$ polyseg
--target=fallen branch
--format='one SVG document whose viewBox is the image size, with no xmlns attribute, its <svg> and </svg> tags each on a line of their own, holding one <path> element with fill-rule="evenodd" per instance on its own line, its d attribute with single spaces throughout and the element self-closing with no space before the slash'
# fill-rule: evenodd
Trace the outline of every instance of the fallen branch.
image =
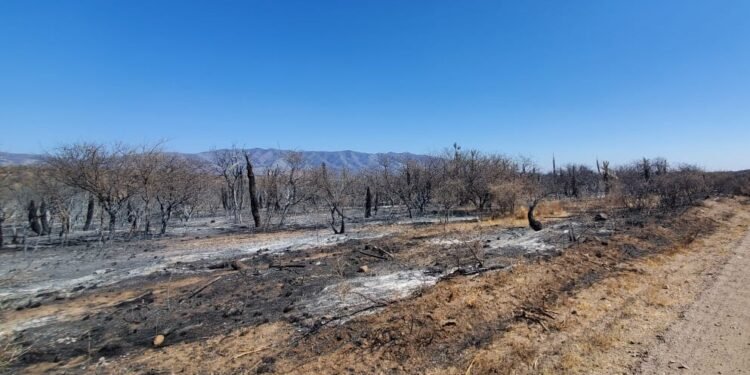
<svg viewBox="0 0 750 375">
<path fill-rule="evenodd" d="M 448 274 L 440 278 L 440 280 L 448 279 L 459 276 L 470 276 L 492 271 L 497 270 L 505 269 L 510 267 L 504 265 L 495 265 L 491 266 L 485 267 L 480 268 L 472 269 L 459 268 Z"/>
<path fill-rule="evenodd" d="M 522 319 L 528 322 L 539 324 L 544 330 L 548 332 L 549 330 L 544 321 L 548 319 L 553 320 L 556 318 L 552 315 L 556 313 L 549 311 L 539 307 L 529 306 L 531 307 L 524 307 L 515 315 L 516 319 Z"/>
<path fill-rule="evenodd" d="M 290 268 L 305 268 L 305 265 L 303 264 L 296 264 L 276 265 L 272 264 L 268 266 L 270 267 L 268 268 L 275 268 L 279 269 Z"/>
<path fill-rule="evenodd" d="M 262 347 L 254 350 L 240 353 L 237 355 L 233 357 L 234 360 L 238 359 L 247 355 L 253 354 L 266 350 L 270 348 L 270 346 L 265 346 L 267 347 Z"/>
<path fill-rule="evenodd" d="M 223 276 L 218 276 L 194 291 L 194 292 L 190 294 L 187 298 L 187 299 L 191 299 L 192 298 L 199 293 L 222 278 L 224 276 L 222 275 Z"/>
<path fill-rule="evenodd" d="M 383 249 L 376 246 L 373 246 L 372 248 L 386 255 L 392 259 L 396 257 L 391 253 Z"/>
<path fill-rule="evenodd" d="M 388 258 L 376 254 L 372 254 L 361 250 L 358 250 L 359 253 L 367 256 L 383 260 L 388 260 Z"/>
<path fill-rule="evenodd" d="M 140 295 L 123 301 L 121 301 L 113 306 L 119 308 L 132 304 L 137 303 L 142 301 L 143 302 L 150 303 L 154 301 L 153 291 L 150 290 Z"/>
<path fill-rule="evenodd" d="M 354 311 L 350 313 L 334 317 L 320 323 L 316 323 L 308 332 L 303 335 L 292 341 L 292 346 L 296 345 L 296 343 L 305 338 L 313 334 L 318 331 L 325 326 L 333 322 L 349 318 L 364 312 L 371 310 L 385 307 L 393 303 L 394 301 L 379 302 L 371 300 L 375 304 Z M 366 296 L 365 298 L 369 300 Z"/>
</svg>

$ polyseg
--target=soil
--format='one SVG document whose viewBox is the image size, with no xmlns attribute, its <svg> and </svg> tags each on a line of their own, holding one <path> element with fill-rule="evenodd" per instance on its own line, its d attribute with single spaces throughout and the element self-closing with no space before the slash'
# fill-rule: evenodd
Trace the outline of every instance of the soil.
<svg viewBox="0 0 750 375">
<path fill-rule="evenodd" d="M 750 373 L 750 288 L 750 233 L 740 242 L 731 253 L 726 262 L 713 271 L 705 289 L 693 304 L 669 330 L 663 337 L 662 341 L 651 350 L 641 369 L 644 374 L 680 373 L 685 374 L 735 374 Z"/>
<path fill-rule="evenodd" d="M 612 209 L 597 201 L 567 205 L 565 211 L 540 215 L 547 228 L 537 233 L 525 227 L 524 220 L 489 220 L 441 224 L 424 222 L 361 223 L 351 227 L 352 234 L 320 241 L 322 231 L 309 229 L 262 234 L 216 233 L 197 240 L 191 231 L 183 237 L 122 243 L 113 248 L 137 259 L 145 246 L 159 267 L 122 276 L 119 261 L 110 272 L 97 273 L 94 287 L 66 283 L 65 271 L 55 278 L 47 276 L 50 256 L 65 270 L 66 257 L 100 259 L 78 247 L 65 254 L 59 249 L 40 250 L 38 263 L 24 269 L 22 259 L 8 256 L 3 267 L 16 270 L 3 280 L 4 309 L 0 313 L 6 371 L 13 373 L 321 373 L 461 373 L 658 373 L 702 368 L 687 359 L 669 357 L 678 352 L 668 344 L 684 342 L 688 336 L 672 336 L 677 332 L 691 332 L 679 324 L 704 325 L 712 312 L 722 325 L 694 331 L 715 338 L 745 332 L 747 296 L 738 292 L 731 307 L 719 298 L 744 280 L 737 274 L 746 264 L 730 267 L 741 254 L 745 261 L 748 245 L 736 246 L 750 227 L 750 207 L 744 199 L 709 199 L 699 207 L 662 216 Z M 713 349 L 734 355 L 743 364 L 735 346 L 742 343 L 740 339 L 717 341 Z M 701 319 L 695 300 L 713 308 Z M 609 218 L 601 223 L 593 219 L 601 211 Z M 69 272 L 67 279 L 80 279 L 81 272 Z M 155 348 L 154 339 L 161 334 L 165 340 Z M 688 350 L 686 357 L 701 358 Z"/>
</svg>

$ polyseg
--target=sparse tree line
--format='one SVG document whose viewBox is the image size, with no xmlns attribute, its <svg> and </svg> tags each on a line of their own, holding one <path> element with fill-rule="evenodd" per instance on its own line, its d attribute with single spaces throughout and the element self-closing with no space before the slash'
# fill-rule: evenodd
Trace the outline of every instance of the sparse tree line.
<svg viewBox="0 0 750 375">
<path fill-rule="evenodd" d="M 251 155 L 236 147 L 215 151 L 211 161 L 192 159 L 163 151 L 159 146 L 134 148 L 121 145 L 79 143 L 64 146 L 47 156 L 41 165 L 0 168 L 0 223 L 11 238 L 7 241 L 0 230 L 0 244 L 24 242 L 28 236 L 57 236 L 64 245 L 73 230 L 87 231 L 97 228 L 101 242 L 113 239 L 118 230 L 127 237 L 147 238 L 156 234 L 165 234 L 174 219 L 187 221 L 196 216 L 214 216 L 222 214 L 238 225 L 250 220 L 254 228 L 284 227 L 292 215 L 301 216 L 324 213 L 326 224 L 334 233 L 346 233 L 346 220 L 378 218 L 384 207 L 400 207 L 410 217 L 436 212 L 446 218 L 458 209 L 498 215 L 514 215 L 520 204 L 529 209 L 529 222 L 533 227 L 533 207 L 544 197 L 554 196 L 558 199 L 606 198 L 634 210 L 672 209 L 693 204 L 714 193 L 750 195 L 750 173 L 728 172 L 709 173 L 690 165 L 671 166 L 664 158 L 644 159 L 614 168 L 609 162 L 596 160 L 595 167 L 571 163 L 559 168 L 553 157 L 551 171 L 543 173 L 531 159 L 463 150 L 457 145 L 437 156 L 402 160 L 382 157 L 377 168 L 360 171 L 337 170 L 325 165 L 307 165 L 300 153 L 292 152 L 270 168 L 259 169 L 254 166 Z"/>
</svg>

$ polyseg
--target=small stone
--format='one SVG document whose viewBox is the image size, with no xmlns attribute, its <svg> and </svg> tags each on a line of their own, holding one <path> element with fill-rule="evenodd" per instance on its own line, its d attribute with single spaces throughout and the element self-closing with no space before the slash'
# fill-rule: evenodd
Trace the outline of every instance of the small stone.
<svg viewBox="0 0 750 375">
<path fill-rule="evenodd" d="M 454 319 L 446 319 L 441 322 L 441 326 L 445 327 L 448 326 L 453 326 L 457 325 L 457 321 Z"/>
<path fill-rule="evenodd" d="M 608 216 L 604 213 L 599 213 L 594 216 L 594 221 L 599 221 L 599 222 L 608 220 Z"/>
<path fill-rule="evenodd" d="M 369 267 L 367 265 L 363 265 L 359 267 L 358 272 L 361 273 L 365 273 L 369 272 Z"/>
<path fill-rule="evenodd" d="M 233 307 L 226 311 L 225 310 L 224 317 L 226 317 L 233 316 L 241 314 L 241 311 L 238 309 L 234 307 Z"/>
<path fill-rule="evenodd" d="M 154 338 L 153 342 L 153 346 L 156 347 L 161 347 L 165 340 L 165 336 L 163 335 L 158 335 Z"/>
</svg>

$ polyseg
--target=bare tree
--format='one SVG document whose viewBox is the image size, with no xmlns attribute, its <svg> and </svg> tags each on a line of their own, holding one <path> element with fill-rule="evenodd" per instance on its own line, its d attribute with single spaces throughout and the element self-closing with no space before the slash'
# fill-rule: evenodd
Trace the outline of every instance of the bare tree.
<svg viewBox="0 0 750 375">
<path fill-rule="evenodd" d="M 156 171 L 155 198 L 159 206 L 161 225 L 160 233 L 165 234 L 169 222 L 172 218 L 175 211 L 184 207 L 196 205 L 198 200 L 207 189 L 210 183 L 208 175 L 202 170 L 194 165 L 194 163 L 177 156 L 171 156 L 163 159 Z"/>
<path fill-rule="evenodd" d="M 388 181 L 388 187 L 407 209 L 409 217 L 413 217 L 414 210 L 422 213 L 431 200 L 432 192 L 433 176 L 429 167 L 422 163 L 414 159 L 405 159 L 402 162 L 397 174 L 391 176 Z"/>
<path fill-rule="evenodd" d="M 243 190 L 244 174 L 241 151 L 235 147 L 230 149 L 219 150 L 213 151 L 214 157 L 214 161 L 219 173 L 224 179 L 226 191 L 226 207 L 232 211 L 235 223 L 242 223 Z"/>
<path fill-rule="evenodd" d="M 144 234 L 149 235 L 151 228 L 151 222 L 152 204 L 155 194 L 157 174 L 164 163 L 167 157 L 162 150 L 160 143 L 153 146 L 144 146 L 134 157 L 134 172 L 136 180 L 139 186 L 139 196 L 143 204 L 141 210 L 134 210 L 133 225 L 133 229 L 137 231 L 140 213 L 144 215 Z"/>
<path fill-rule="evenodd" d="M 352 184 L 352 180 L 350 175 L 345 169 L 339 172 L 329 171 L 324 162 L 315 174 L 315 184 L 318 190 L 318 195 L 321 200 L 325 202 L 331 214 L 330 225 L 335 234 L 345 234 L 345 220 L 344 207 L 349 201 L 349 191 Z"/>
<path fill-rule="evenodd" d="M 119 144 L 109 147 L 100 144 L 82 143 L 62 147 L 54 154 L 47 157 L 46 162 L 54 173 L 55 178 L 68 185 L 88 192 L 94 195 L 101 206 L 109 216 L 109 239 L 113 238 L 116 228 L 117 216 L 131 198 L 138 190 L 138 186 L 133 170 L 132 150 Z"/>
<path fill-rule="evenodd" d="M 287 152 L 283 159 L 283 165 L 278 165 L 268 170 L 265 177 L 262 182 L 265 200 L 265 204 L 267 208 L 266 221 L 266 225 L 270 225 L 273 211 L 279 214 L 278 227 L 283 225 L 289 212 L 299 205 L 307 201 L 310 201 L 313 196 L 313 173 L 305 168 L 303 156 L 300 152 Z"/>
</svg>

